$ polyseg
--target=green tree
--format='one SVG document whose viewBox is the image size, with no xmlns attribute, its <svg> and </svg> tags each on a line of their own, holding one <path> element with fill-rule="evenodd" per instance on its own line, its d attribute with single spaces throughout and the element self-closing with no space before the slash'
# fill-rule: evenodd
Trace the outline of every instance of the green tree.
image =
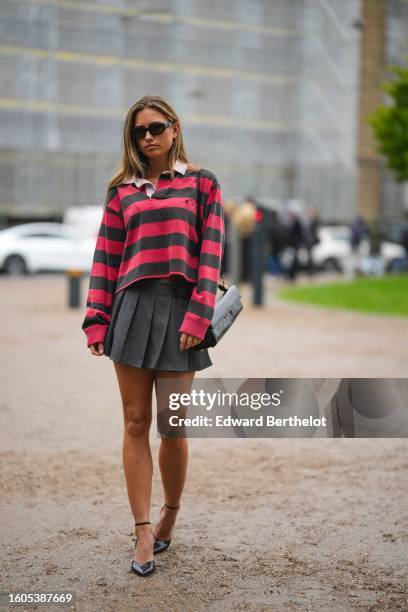
<svg viewBox="0 0 408 612">
<path fill-rule="evenodd" d="M 386 159 L 388 167 L 394 172 L 397 180 L 402 181 L 408 180 L 408 67 L 403 67 L 391 66 L 389 69 L 394 76 L 393 80 L 384 84 L 383 89 L 391 97 L 391 104 L 388 106 L 380 106 L 368 119 L 370 125 L 373 127 L 375 135 L 379 144 L 379 149 Z"/>
</svg>

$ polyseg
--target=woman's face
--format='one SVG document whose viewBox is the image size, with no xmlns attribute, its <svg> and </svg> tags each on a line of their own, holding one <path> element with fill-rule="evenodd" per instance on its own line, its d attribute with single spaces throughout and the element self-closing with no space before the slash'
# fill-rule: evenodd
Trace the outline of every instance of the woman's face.
<svg viewBox="0 0 408 612">
<path fill-rule="evenodd" d="M 177 136 L 179 127 L 177 123 L 166 128 L 162 134 L 154 136 L 147 130 L 144 138 L 137 139 L 137 146 L 140 152 L 145 155 L 148 159 L 156 159 L 167 155 L 172 145 L 174 138 Z M 146 108 L 137 112 L 134 121 L 134 126 L 143 126 L 147 128 L 152 122 L 166 122 L 167 118 L 161 112 L 151 108 Z"/>
</svg>

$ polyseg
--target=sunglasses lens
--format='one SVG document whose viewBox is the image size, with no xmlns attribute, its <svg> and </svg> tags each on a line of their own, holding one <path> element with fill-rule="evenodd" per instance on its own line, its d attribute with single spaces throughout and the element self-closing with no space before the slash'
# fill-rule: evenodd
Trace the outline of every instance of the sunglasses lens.
<svg viewBox="0 0 408 612">
<path fill-rule="evenodd" d="M 152 135 L 158 135 L 164 132 L 165 128 L 165 124 L 163 123 L 153 123 L 149 125 L 149 130 Z"/>
<path fill-rule="evenodd" d="M 136 127 L 138 128 L 133 128 L 132 131 L 135 138 L 140 139 L 145 137 L 147 131 L 145 127 Z"/>
<path fill-rule="evenodd" d="M 164 122 L 155 122 L 151 124 L 146 128 L 143 126 L 133 127 L 132 132 L 135 138 L 140 139 L 145 138 L 147 130 L 151 133 L 150 134 L 155 136 L 163 133 L 167 126 Z"/>
</svg>

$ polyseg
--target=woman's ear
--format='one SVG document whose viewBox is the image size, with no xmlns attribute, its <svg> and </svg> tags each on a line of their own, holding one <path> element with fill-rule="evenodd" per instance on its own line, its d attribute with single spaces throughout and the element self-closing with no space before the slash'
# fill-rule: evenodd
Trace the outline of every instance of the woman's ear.
<svg viewBox="0 0 408 612">
<path fill-rule="evenodd" d="M 179 133 L 179 126 L 178 122 L 175 122 L 173 125 L 173 142 L 178 135 Z"/>
</svg>

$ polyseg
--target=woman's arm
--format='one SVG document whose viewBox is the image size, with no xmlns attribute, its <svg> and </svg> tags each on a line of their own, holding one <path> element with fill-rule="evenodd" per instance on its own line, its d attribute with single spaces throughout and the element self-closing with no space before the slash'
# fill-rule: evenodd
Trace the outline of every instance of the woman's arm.
<svg viewBox="0 0 408 612">
<path fill-rule="evenodd" d="M 178 331 L 203 339 L 210 324 L 213 316 L 215 304 L 221 264 L 225 243 L 225 235 L 224 212 L 220 185 L 215 175 L 206 170 L 206 176 L 203 175 L 200 181 L 200 191 L 202 191 L 202 208 L 198 212 L 202 221 L 202 242 L 199 256 L 198 275 L 197 284 L 194 288 L 182 323 Z"/>
<path fill-rule="evenodd" d="M 104 342 L 111 318 L 111 309 L 116 286 L 127 234 L 117 188 L 113 187 L 109 191 L 106 206 L 105 206 L 96 244 L 90 278 L 89 288 L 87 297 L 85 318 L 82 325 L 83 330 L 87 337 L 87 347 L 100 342 Z"/>
</svg>

